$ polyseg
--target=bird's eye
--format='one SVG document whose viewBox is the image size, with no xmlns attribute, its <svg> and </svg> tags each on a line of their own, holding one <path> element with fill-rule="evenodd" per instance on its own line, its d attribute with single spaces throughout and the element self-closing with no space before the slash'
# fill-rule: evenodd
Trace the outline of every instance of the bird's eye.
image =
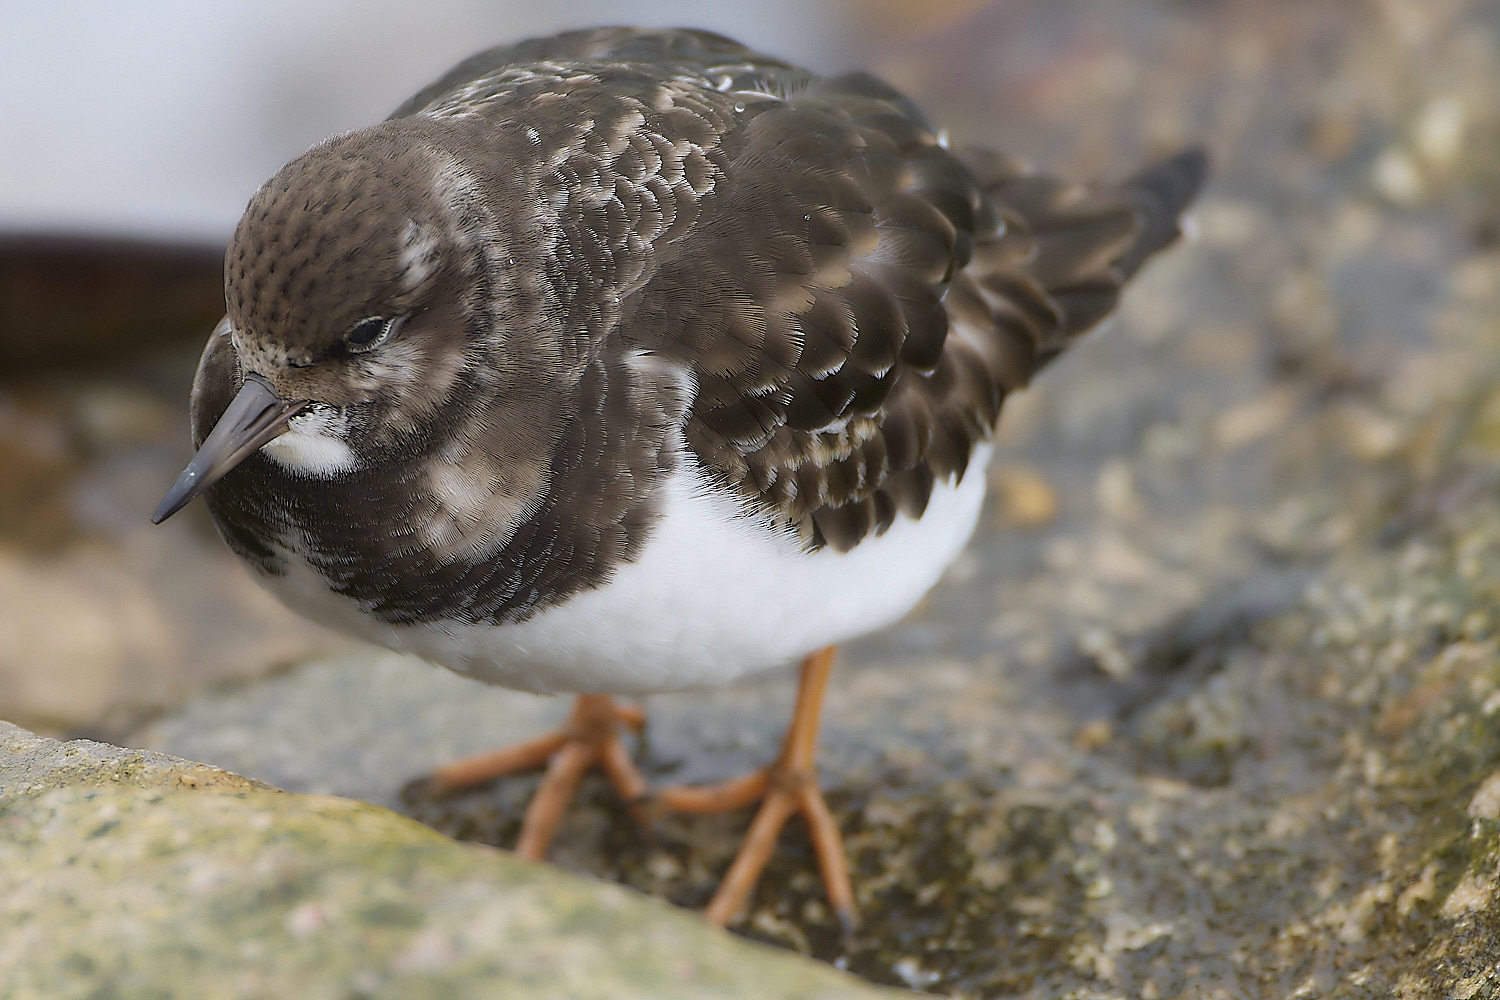
<svg viewBox="0 0 1500 1000">
<path fill-rule="evenodd" d="M 351 353 L 362 353 L 375 349 L 387 341 L 398 325 L 399 318 L 370 317 L 361 320 L 352 326 L 343 338 L 343 344 Z"/>
</svg>

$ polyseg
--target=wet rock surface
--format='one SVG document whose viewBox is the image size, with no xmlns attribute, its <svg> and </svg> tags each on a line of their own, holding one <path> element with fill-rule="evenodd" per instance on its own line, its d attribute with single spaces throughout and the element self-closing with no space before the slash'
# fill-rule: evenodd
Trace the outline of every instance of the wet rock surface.
<svg viewBox="0 0 1500 1000">
<path fill-rule="evenodd" d="M 1000 4 L 868 5 L 865 65 L 913 93 L 958 142 L 995 143 L 1070 173 L 1120 175 L 1142 160 L 1200 141 L 1211 149 L 1216 175 L 1195 215 L 1199 238 L 1154 262 L 1131 289 L 1117 324 L 1071 351 L 1006 407 L 982 531 L 934 594 L 901 626 L 845 648 L 828 698 L 821 769 L 849 850 L 865 924 L 851 943 L 834 933 L 799 825 L 791 824 L 742 931 L 882 982 L 961 997 L 1487 997 L 1499 990 L 1500 670 L 1495 583 L 1500 566 L 1500 253 L 1500 18 L 1492 5 L 1451 0 L 1392 0 L 1356 9 L 1340 2 L 1023 2 Z M 556 723 L 566 704 L 495 690 L 386 654 L 356 650 L 308 658 L 329 641 L 239 596 L 236 639 L 172 657 L 137 656 L 139 678 L 82 711 L 100 687 L 35 669 L 40 653 L 0 660 L 0 684 L 52 684 L 55 725 L 101 725 L 119 703 L 173 707 L 143 728 L 111 723 L 116 738 L 227 767 L 289 789 L 351 796 L 399 809 L 457 838 L 509 845 L 535 779 L 522 777 L 447 800 L 401 795 L 405 783 L 446 758 L 533 735 Z M 749 817 L 663 818 L 643 834 L 600 782 L 589 782 L 557 839 L 553 860 L 687 906 L 703 905 Z M 730 691 L 652 698 L 638 756 L 655 782 L 709 781 L 761 764 L 774 753 L 791 704 L 792 678 L 775 674 Z M 16 593 L 74 559 L 79 579 L 113 566 L 195 565 L 193 595 L 248 586 L 200 522 L 167 559 L 145 548 L 155 536 L 91 528 L 54 549 L 7 540 L 0 559 L 21 560 Z M 176 454 L 159 442 L 34 461 L 24 487 L 72 494 L 79 470 L 110 470 L 103 496 L 137 489 L 144 512 L 175 473 Z M 197 637 L 216 634 L 191 599 L 159 603 Z"/>
</svg>

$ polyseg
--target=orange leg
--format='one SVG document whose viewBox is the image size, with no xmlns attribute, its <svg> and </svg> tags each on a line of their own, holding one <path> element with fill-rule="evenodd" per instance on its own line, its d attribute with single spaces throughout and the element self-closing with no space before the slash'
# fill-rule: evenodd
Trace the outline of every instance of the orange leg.
<svg viewBox="0 0 1500 1000">
<path fill-rule="evenodd" d="M 647 784 L 630 759 L 618 732 L 621 725 L 638 732 L 645 720 L 637 707 L 617 704 L 608 695 L 579 695 L 567 720 L 558 730 L 527 742 L 450 762 L 432 773 L 425 784 L 436 794 L 447 794 L 545 764 L 548 769 L 528 807 L 515 850 L 521 857 L 542 861 L 563 814 L 584 774 L 594 765 L 601 766 L 617 791 L 640 819 L 640 803 L 646 795 Z"/>
<path fill-rule="evenodd" d="M 704 914 L 711 923 L 723 926 L 739 918 L 758 879 L 774 851 L 781 828 L 793 813 L 800 813 L 807 824 L 828 899 L 846 933 L 857 925 L 857 913 L 839 831 L 818 787 L 815 758 L 822 703 L 836 648 L 828 647 L 809 656 L 803 663 L 796 706 L 780 752 L 772 765 L 716 786 L 666 788 L 655 794 L 653 803 L 663 810 L 696 813 L 720 812 L 740 808 L 759 800 L 761 804 L 736 858 Z"/>
</svg>

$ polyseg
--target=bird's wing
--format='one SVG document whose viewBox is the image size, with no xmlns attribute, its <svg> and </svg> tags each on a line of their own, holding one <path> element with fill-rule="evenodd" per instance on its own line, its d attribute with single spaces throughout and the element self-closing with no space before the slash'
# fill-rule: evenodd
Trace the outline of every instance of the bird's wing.
<svg viewBox="0 0 1500 1000">
<path fill-rule="evenodd" d="M 1094 189 L 1038 175 L 1006 157 L 978 152 L 950 155 L 908 100 L 871 76 L 852 73 L 741 107 L 735 127 L 719 139 L 724 170 L 698 224 L 661 257 L 629 327 L 656 352 L 689 364 L 697 387 L 685 433 L 698 457 L 747 498 L 797 527 L 807 544 L 844 550 L 887 527 L 899 512 L 920 517 L 936 480 L 962 475 L 976 445 L 991 434 L 1003 397 L 1114 308 L 1121 286 L 1147 255 L 1176 238 L 1178 214 L 1196 191 L 1204 172 L 1202 153 L 1186 153 L 1120 186 Z"/>
<path fill-rule="evenodd" d="M 567 324 L 594 340 L 609 333 L 686 371 L 692 386 L 684 434 L 701 462 L 749 502 L 797 529 L 808 545 L 847 549 L 891 524 L 898 513 L 920 517 L 935 481 L 962 475 L 975 446 L 991 434 L 1003 397 L 1113 309 L 1122 285 L 1147 256 L 1176 238 L 1178 215 L 1196 192 L 1206 170 L 1202 153 L 1184 153 L 1119 186 L 1089 187 L 1042 176 L 1002 155 L 977 151 L 950 153 L 909 99 L 866 73 L 822 79 L 709 32 L 601 27 L 480 52 L 413 97 L 395 115 L 478 113 L 525 126 L 550 158 L 547 176 L 566 205 L 569 244 L 557 256 Z"/>
</svg>

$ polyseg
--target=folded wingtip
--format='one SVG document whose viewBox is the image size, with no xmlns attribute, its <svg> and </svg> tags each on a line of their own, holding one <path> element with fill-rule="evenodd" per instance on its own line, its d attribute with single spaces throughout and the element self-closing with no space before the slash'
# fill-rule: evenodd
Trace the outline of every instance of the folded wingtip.
<svg viewBox="0 0 1500 1000">
<path fill-rule="evenodd" d="M 1198 146 L 1186 149 L 1141 171 L 1123 184 L 1144 214 L 1144 225 L 1134 246 L 1117 264 L 1124 276 L 1132 275 L 1150 255 L 1170 245 L 1182 235 L 1182 215 L 1201 192 L 1210 172 L 1210 158 L 1206 147 Z"/>
</svg>

